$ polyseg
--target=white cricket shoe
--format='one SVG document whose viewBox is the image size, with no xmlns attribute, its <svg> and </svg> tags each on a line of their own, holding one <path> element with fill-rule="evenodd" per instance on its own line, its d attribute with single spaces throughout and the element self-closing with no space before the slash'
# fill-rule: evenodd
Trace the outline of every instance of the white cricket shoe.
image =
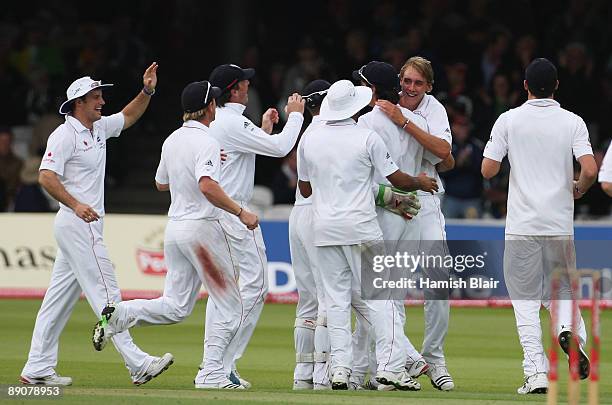
<svg viewBox="0 0 612 405">
<path fill-rule="evenodd" d="M 407 372 L 411 377 L 415 379 L 419 377 L 424 374 L 426 374 L 430 367 L 425 360 L 422 358 L 412 363 L 407 363 L 405 367 Z"/>
<path fill-rule="evenodd" d="M 295 379 L 293 383 L 293 390 L 312 390 L 313 388 L 313 384 L 312 380 L 303 380 Z"/>
<path fill-rule="evenodd" d="M 245 387 L 239 384 L 235 384 L 228 379 L 226 379 L 216 383 L 199 383 L 195 382 L 195 389 L 205 389 L 226 390 L 245 390 Z"/>
<path fill-rule="evenodd" d="M 439 390 L 445 391 L 449 391 L 454 389 L 454 382 L 447 369 L 445 365 L 429 365 L 429 369 L 426 373 L 429 377 L 431 381 L 433 387 Z"/>
<path fill-rule="evenodd" d="M 402 371 L 397 373 L 386 371 L 378 371 L 375 377 L 376 381 L 382 385 L 388 386 L 392 386 L 399 390 L 404 390 L 417 391 L 421 389 L 421 385 L 409 375 L 406 371 Z M 378 390 L 387 390 L 389 389 L 380 388 L 379 386 Z"/>
<path fill-rule="evenodd" d="M 236 383 L 240 382 L 239 383 L 246 389 L 247 389 L 251 388 L 252 384 L 248 381 L 242 378 L 236 369 L 235 369 L 231 371 L 230 376 L 229 378 L 231 382 Z"/>
<path fill-rule="evenodd" d="M 548 379 L 546 373 L 537 373 L 530 376 L 526 377 L 523 385 L 517 389 L 517 393 L 522 395 L 527 394 L 543 394 L 547 393 L 548 389 Z"/>
<path fill-rule="evenodd" d="M 339 367 L 334 370 L 332 377 L 331 381 L 332 385 L 332 390 L 348 390 L 349 386 L 349 382 L 350 372 L 347 368 Z"/>
<path fill-rule="evenodd" d="M 60 376 L 56 373 L 50 375 L 42 377 L 36 377 L 20 376 L 20 380 L 21 384 L 30 385 L 46 385 L 67 386 L 72 385 L 72 377 L 64 377 Z"/>
<path fill-rule="evenodd" d="M 148 382 L 159 375 L 164 371 L 168 369 L 173 363 L 174 359 L 172 354 L 167 353 L 160 357 L 155 357 L 142 376 L 133 380 L 133 384 L 139 386 L 144 384 Z"/>
</svg>

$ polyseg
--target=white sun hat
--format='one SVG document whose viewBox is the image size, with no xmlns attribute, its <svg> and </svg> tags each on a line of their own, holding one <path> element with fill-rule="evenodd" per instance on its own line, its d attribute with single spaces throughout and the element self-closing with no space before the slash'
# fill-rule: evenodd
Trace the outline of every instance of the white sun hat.
<svg viewBox="0 0 612 405">
<path fill-rule="evenodd" d="M 330 87 L 325 98 L 322 103 L 320 111 L 320 119 L 327 121 L 341 120 L 349 118 L 353 116 L 363 108 L 369 104 L 372 98 L 372 90 L 365 86 L 355 86 L 350 80 L 339 80 Z"/>
<path fill-rule="evenodd" d="M 67 100 L 60 106 L 59 113 L 64 115 L 69 112 L 68 108 L 71 101 L 80 97 L 97 88 L 104 87 L 113 86 L 113 84 L 102 84 L 102 82 L 93 80 L 90 76 L 86 76 L 78 79 L 73 82 L 68 88 L 66 92 Z"/>
</svg>

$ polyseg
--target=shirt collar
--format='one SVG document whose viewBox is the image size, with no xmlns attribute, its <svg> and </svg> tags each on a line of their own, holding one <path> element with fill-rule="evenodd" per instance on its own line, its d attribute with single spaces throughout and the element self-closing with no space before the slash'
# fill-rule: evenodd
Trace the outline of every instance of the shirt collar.
<svg viewBox="0 0 612 405">
<path fill-rule="evenodd" d="M 528 100 L 524 103 L 526 104 L 537 107 L 545 107 L 556 106 L 560 106 L 560 105 L 556 100 L 548 98 L 537 98 L 539 99 L 534 99 Z"/>
<path fill-rule="evenodd" d="M 317 115 L 312 117 L 312 121 L 310 122 L 320 122 L 322 121 L 320 117 L 320 115 Z"/>
<path fill-rule="evenodd" d="M 89 134 L 89 129 L 84 126 L 79 120 L 68 114 L 65 117 L 67 123 L 69 123 L 78 133 L 83 132 L 88 132 Z"/>
<path fill-rule="evenodd" d="M 227 108 L 238 113 L 242 115 L 244 112 L 246 108 L 246 106 L 242 104 L 238 103 L 228 102 L 222 107 L 218 107 L 221 108 Z"/>
<path fill-rule="evenodd" d="M 198 121 L 194 120 L 188 120 L 183 123 L 183 127 L 190 128 L 194 128 L 202 130 L 207 132 L 209 128 L 205 125 Z"/>
</svg>

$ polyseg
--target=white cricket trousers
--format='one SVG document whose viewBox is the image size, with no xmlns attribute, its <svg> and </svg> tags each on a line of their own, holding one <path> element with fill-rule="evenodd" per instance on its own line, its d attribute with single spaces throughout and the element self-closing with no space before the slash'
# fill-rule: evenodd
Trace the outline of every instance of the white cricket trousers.
<svg viewBox="0 0 612 405">
<path fill-rule="evenodd" d="M 376 357 L 379 371 L 399 372 L 404 369 L 406 354 L 402 341 L 403 329 L 396 327 L 398 316 L 397 309 L 392 300 L 361 300 L 361 264 L 362 254 L 375 247 L 382 248 L 382 241 L 378 240 L 359 245 L 317 246 L 317 258 L 321 271 L 321 277 L 325 291 L 328 321 L 328 330 L 331 346 L 331 354 L 332 372 L 341 367 L 355 371 L 353 361 L 353 347 L 351 333 L 351 318 L 350 313 L 351 303 L 362 301 L 365 305 L 361 308 L 353 307 L 358 315 L 371 320 L 376 340 Z M 362 346 L 363 353 L 358 356 L 365 359 L 365 367 L 367 371 L 367 353 L 368 343 L 366 338 Z M 383 254 L 385 249 L 380 249 Z M 371 252 L 366 255 L 371 257 Z"/>
<path fill-rule="evenodd" d="M 248 230 L 236 215 L 223 212 L 220 222 L 226 234 L 230 249 L 233 255 L 238 258 L 240 295 L 242 299 L 243 315 L 236 337 L 230 344 L 224 365 L 228 373 L 235 369 L 235 363 L 244 353 L 260 317 L 268 290 L 267 263 L 266 250 L 260 226 L 253 230 Z M 209 322 L 217 322 L 216 318 L 221 310 L 209 302 L 206 309 L 206 317 L 205 340 L 208 340 Z M 244 202 L 239 202 L 240 206 L 249 211 L 249 209 Z"/>
<path fill-rule="evenodd" d="M 82 291 L 98 319 L 102 310 L 109 302 L 121 302 L 121 296 L 109 255 L 103 240 L 103 218 L 88 224 L 71 212 L 60 209 L 56 216 L 54 226 L 55 237 L 59 248 L 52 272 L 50 283 L 37 316 L 28 359 L 21 374 L 30 377 L 40 377 L 54 374 L 58 358 L 58 343 L 60 335 L 67 322 Z M 154 358 L 135 345 L 128 331 L 116 335 L 111 339 L 117 350 L 121 355 L 133 379 L 139 379 Z"/>
<path fill-rule="evenodd" d="M 531 236 L 506 234 L 504 254 L 504 279 L 514 310 L 519 338 L 524 353 L 523 368 L 525 376 L 548 372 L 548 362 L 542 343 L 542 333 L 540 321 L 540 311 L 542 304 L 547 310 L 551 311 L 551 277 L 555 269 L 572 270 L 576 268 L 575 248 L 572 236 Z M 556 333 L 560 334 L 562 327 L 570 329 L 572 322 L 571 289 L 568 278 L 561 275 L 558 298 Z M 580 313 L 577 320 L 578 334 L 581 346 L 586 344 L 587 336 L 585 325 Z"/>
<path fill-rule="evenodd" d="M 445 360 L 443 348 L 449 325 L 450 307 L 450 299 L 429 299 L 425 291 L 424 311 L 425 325 L 424 338 L 421 350 L 421 354 L 429 364 L 438 365 L 445 365 Z M 421 244 L 418 250 L 430 255 L 444 255 L 448 253 L 446 243 L 445 219 L 442 213 L 440 198 L 435 195 L 419 195 L 421 206 L 420 212 L 413 220 L 417 221 L 420 233 Z"/>
<path fill-rule="evenodd" d="M 399 251 L 401 252 L 408 251 L 409 254 L 418 254 L 420 231 L 419 223 L 415 219 L 408 221 L 401 217 L 381 207 L 376 207 L 377 216 L 377 220 L 383 233 L 387 254 L 392 255 Z M 411 364 L 422 358 L 421 354 L 417 351 L 407 335 L 404 333 L 402 338 L 407 354 L 406 364 Z M 405 296 L 404 299 L 394 301 L 397 310 L 399 326 L 405 331 L 406 315 L 404 303 Z"/>
<path fill-rule="evenodd" d="M 327 325 L 325 303 L 325 296 L 320 275 L 316 262 L 316 250 L 313 240 L 312 215 L 312 204 L 294 206 L 289 219 L 289 236 L 291 259 L 299 296 L 296 311 L 296 317 L 294 333 L 294 341 L 296 353 L 296 366 L 294 372 L 294 379 L 303 380 L 313 379 L 313 382 L 320 384 L 328 384 L 328 371 L 329 339 L 327 335 Z"/>
</svg>

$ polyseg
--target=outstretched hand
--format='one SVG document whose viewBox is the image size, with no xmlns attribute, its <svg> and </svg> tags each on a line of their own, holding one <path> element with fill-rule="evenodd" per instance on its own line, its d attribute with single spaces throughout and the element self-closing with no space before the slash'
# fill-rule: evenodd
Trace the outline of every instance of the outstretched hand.
<svg viewBox="0 0 612 405">
<path fill-rule="evenodd" d="M 143 75 L 143 84 L 147 91 L 151 92 L 155 90 L 157 83 L 157 76 L 156 74 L 158 66 L 157 62 L 153 62 L 146 70 Z"/>
</svg>

